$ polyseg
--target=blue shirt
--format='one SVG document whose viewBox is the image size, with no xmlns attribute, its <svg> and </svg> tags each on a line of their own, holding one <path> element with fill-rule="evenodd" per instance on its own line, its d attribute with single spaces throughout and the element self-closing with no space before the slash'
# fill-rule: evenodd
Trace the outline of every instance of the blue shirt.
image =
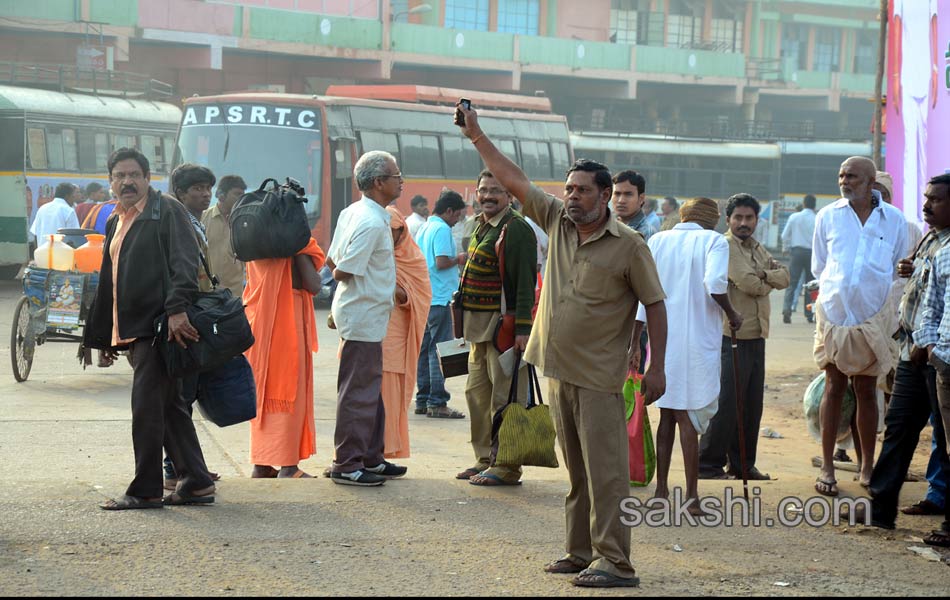
<svg viewBox="0 0 950 600">
<path fill-rule="evenodd" d="M 431 306 L 444 306 L 450 303 L 454 292 L 458 289 L 459 281 L 459 273 L 456 264 L 447 269 L 439 270 L 436 265 L 436 257 L 441 256 L 452 258 L 457 256 L 455 244 L 452 234 L 451 229 L 445 221 L 438 216 L 433 215 L 421 226 L 417 233 L 417 242 L 426 260 L 432 291 Z"/>
</svg>

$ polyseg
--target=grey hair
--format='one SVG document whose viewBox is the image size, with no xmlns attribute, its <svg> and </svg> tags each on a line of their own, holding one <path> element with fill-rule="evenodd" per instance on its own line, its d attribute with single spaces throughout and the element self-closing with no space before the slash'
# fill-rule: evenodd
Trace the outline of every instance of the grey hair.
<svg viewBox="0 0 950 600">
<path fill-rule="evenodd" d="M 395 157 L 390 153 L 383 151 L 370 151 L 361 156 L 354 167 L 354 176 L 360 191 L 366 191 L 372 188 L 373 181 L 377 178 L 387 175 L 385 168 L 388 161 L 396 162 Z"/>
</svg>

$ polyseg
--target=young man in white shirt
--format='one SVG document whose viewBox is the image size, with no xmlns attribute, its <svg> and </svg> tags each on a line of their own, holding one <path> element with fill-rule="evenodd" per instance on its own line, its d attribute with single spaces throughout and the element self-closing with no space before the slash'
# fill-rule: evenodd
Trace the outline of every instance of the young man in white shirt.
<svg viewBox="0 0 950 600">
<path fill-rule="evenodd" d="M 396 280 L 393 239 L 389 227 L 390 215 L 384 208 L 401 195 L 403 180 L 394 157 L 387 152 L 373 151 L 363 155 L 354 167 L 354 178 L 364 196 L 341 212 L 328 255 L 328 262 L 339 285 L 333 299 L 331 312 L 342 341 L 338 381 L 338 402 L 334 440 L 336 453 L 331 469 L 331 480 L 338 484 L 360 486 L 380 486 L 388 479 L 404 476 L 407 468 L 384 461 L 385 411 L 381 392 L 382 378 L 382 342 L 385 337 L 396 291 Z"/>
<path fill-rule="evenodd" d="M 412 213 L 406 219 L 408 229 L 411 236 L 415 239 L 418 231 L 427 220 L 429 216 L 428 200 L 423 196 L 417 195 L 411 199 L 411 205 Z"/>
<path fill-rule="evenodd" d="M 890 370 L 895 360 L 891 350 L 892 336 L 897 329 L 897 310 L 889 301 L 897 264 L 906 251 L 907 229 L 903 213 L 881 200 L 880 194 L 872 189 L 877 169 L 873 161 L 863 157 L 851 157 L 841 165 L 838 177 L 842 198 L 818 212 L 815 228 L 811 271 L 820 281 L 820 293 L 816 305 L 815 361 L 826 374 L 826 383 L 821 412 L 823 463 L 815 488 L 821 495 L 836 496 L 838 491 L 833 460 L 842 402 L 850 377 L 857 401 L 857 427 L 861 485 L 867 486 L 872 473 L 878 416 L 876 394 L 877 378 Z"/>
<path fill-rule="evenodd" d="M 36 213 L 30 232 L 36 237 L 36 242 L 38 246 L 46 242 L 50 234 L 56 234 L 60 228 L 76 228 L 80 227 L 74 207 L 82 198 L 82 190 L 73 183 L 63 182 L 56 187 L 54 200 L 40 207 Z"/>
<path fill-rule="evenodd" d="M 787 221 L 781 237 L 783 250 L 790 255 L 789 270 L 792 284 L 786 289 L 783 308 L 783 323 L 791 323 L 791 314 L 795 312 L 803 284 L 812 280 L 811 261 L 816 214 L 816 198 L 810 194 L 804 197 L 802 210 L 791 215 Z M 805 317 L 809 323 L 813 322 L 813 315 L 806 302 L 804 309 Z"/>
</svg>

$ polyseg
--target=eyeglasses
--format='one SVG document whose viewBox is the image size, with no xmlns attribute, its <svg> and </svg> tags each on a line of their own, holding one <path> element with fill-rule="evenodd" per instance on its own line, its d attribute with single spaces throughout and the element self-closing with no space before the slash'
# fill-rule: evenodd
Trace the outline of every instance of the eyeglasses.
<svg viewBox="0 0 950 600">
<path fill-rule="evenodd" d="M 397 173 L 397 174 L 379 176 L 378 179 L 397 178 L 401 180 L 403 179 L 403 175 L 401 173 Z"/>
</svg>

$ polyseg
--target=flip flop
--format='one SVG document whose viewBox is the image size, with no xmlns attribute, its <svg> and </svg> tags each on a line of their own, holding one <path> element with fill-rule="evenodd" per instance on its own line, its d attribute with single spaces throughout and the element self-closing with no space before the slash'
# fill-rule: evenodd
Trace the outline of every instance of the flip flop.
<svg viewBox="0 0 950 600">
<path fill-rule="evenodd" d="M 483 474 L 479 473 L 468 480 L 471 485 L 491 487 L 498 486 L 518 486 L 522 485 L 522 481 L 512 482 L 506 482 L 498 476 L 493 474 Z M 492 483 L 485 482 L 479 483 L 472 479 L 477 476 L 486 479 L 492 482 Z"/>
<path fill-rule="evenodd" d="M 639 587 L 640 579 L 636 576 L 629 578 L 622 578 L 605 571 L 589 568 L 582 571 L 575 577 L 571 579 L 571 583 L 576 586 L 585 587 L 607 588 L 616 587 Z"/>
<path fill-rule="evenodd" d="M 815 489 L 819 494 L 830 497 L 836 497 L 839 493 L 838 489 L 836 488 L 837 480 L 822 480 L 820 477 L 816 479 Z"/>
<path fill-rule="evenodd" d="M 306 478 L 313 478 L 312 476 L 306 473 L 298 468 L 292 475 L 287 476 L 283 476 L 278 474 L 277 478 L 291 478 L 295 479 Z"/>
<path fill-rule="evenodd" d="M 474 468 L 469 468 L 457 474 L 456 474 L 455 478 L 461 480 L 468 480 L 472 477 L 480 474 L 481 470 Z"/>
<path fill-rule="evenodd" d="M 119 510 L 146 509 L 157 509 L 165 507 L 163 501 L 152 500 L 128 495 L 124 495 L 118 499 L 111 499 L 100 505 L 101 509 L 110 511 Z"/>
<path fill-rule="evenodd" d="M 196 505 L 207 504 L 211 504 L 215 502 L 214 492 L 200 496 L 188 495 L 177 492 L 174 492 L 164 497 L 163 504 L 167 506 Z"/>
<path fill-rule="evenodd" d="M 569 574 L 580 573 L 587 568 L 578 564 L 568 558 L 562 558 L 546 564 L 543 571 L 554 574 Z"/>
</svg>

